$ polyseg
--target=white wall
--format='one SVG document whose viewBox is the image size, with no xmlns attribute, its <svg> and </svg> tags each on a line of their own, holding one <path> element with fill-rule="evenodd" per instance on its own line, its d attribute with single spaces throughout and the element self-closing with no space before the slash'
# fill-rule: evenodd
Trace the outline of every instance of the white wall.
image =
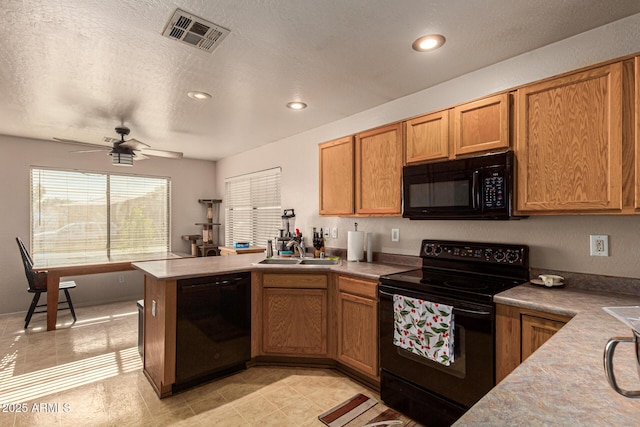
<svg viewBox="0 0 640 427">
<path fill-rule="evenodd" d="M 217 178 L 218 194 L 224 194 L 224 178 L 276 166 L 282 166 L 282 208 L 295 208 L 297 219 L 296 226 L 308 235 L 313 227 L 338 227 L 338 240 L 328 239 L 327 246 L 346 248 L 346 233 L 357 220 L 360 230 L 374 232 L 374 251 L 417 255 L 421 238 L 431 238 L 528 244 L 531 248 L 531 267 L 629 277 L 640 277 L 640 217 L 584 216 L 538 217 L 517 221 L 415 221 L 399 218 L 365 218 L 355 219 L 318 217 L 318 163 L 317 144 L 385 124 L 589 65 L 640 51 L 640 13 L 633 16 L 460 77 L 436 86 L 349 117 L 217 162 Z M 606 234 L 610 236 L 610 257 L 589 257 L 589 234 Z M 400 228 L 400 243 L 390 242 L 390 228 Z M 312 114 L 312 107 L 301 114 Z M 523 34 L 514 34 L 514 38 L 527 36 Z"/>
<path fill-rule="evenodd" d="M 219 198 L 214 185 L 216 167 L 214 162 L 187 159 L 175 160 L 156 158 L 136 163 L 133 168 L 123 170 L 110 164 L 111 158 L 104 153 L 69 153 L 77 147 L 50 141 L 41 141 L 4 136 L 0 136 L 0 150 L 3 160 L 0 170 L 0 274 L 0 313 L 24 312 L 28 308 L 32 295 L 26 292 L 27 284 L 15 239 L 19 235 L 29 247 L 30 223 L 29 174 L 30 166 L 54 167 L 95 171 L 113 171 L 153 176 L 171 177 L 172 187 L 172 221 L 171 240 L 172 250 L 185 253 L 190 253 L 190 243 L 181 239 L 181 235 L 201 233 L 201 228 L 194 223 L 205 221 L 206 208 L 197 202 L 200 198 Z M 142 298 L 143 288 L 142 274 L 136 271 L 74 277 L 78 286 L 73 292 L 73 301 L 77 306 L 115 301 Z M 118 283 L 119 274 L 125 277 L 125 283 Z"/>
</svg>

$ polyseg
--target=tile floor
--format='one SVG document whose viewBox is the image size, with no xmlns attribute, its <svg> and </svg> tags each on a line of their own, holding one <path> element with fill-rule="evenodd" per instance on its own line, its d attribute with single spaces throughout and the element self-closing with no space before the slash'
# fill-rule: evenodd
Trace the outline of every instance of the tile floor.
<svg viewBox="0 0 640 427">
<path fill-rule="evenodd" d="M 135 301 L 77 308 L 78 321 L 73 325 L 68 311 L 59 312 L 57 332 L 46 332 L 45 314 L 35 314 L 27 331 L 23 330 L 24 320 L 22 316 L 1 317 L 0 325 L 0 426 L 30 426 L 35 425 L 58 426 L 162 426 L 169 425 L 194 426 L 324 426 L 316 419 L 318 415 L 360 392 L 379 400 L 377 394 L 333 370 L 288 368 L 254 367 L 229 377 L 208 383 L 160 401 L 142 373 L 142 361 L 137 351 L 137 309 Z"/>
</svg>

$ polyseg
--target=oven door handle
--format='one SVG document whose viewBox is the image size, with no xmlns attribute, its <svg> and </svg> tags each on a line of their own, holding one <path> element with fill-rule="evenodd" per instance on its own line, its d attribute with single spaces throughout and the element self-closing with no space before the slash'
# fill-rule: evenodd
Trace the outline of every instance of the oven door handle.
<svg viewBox="0 0 640 427">
<path fill-rule="evenodd" d="M 487 316 L 492 315 L 490 311 L 481 310 L 483 311 L 466 309 L 457 307 L 454 304 L 454 312 L 460 312 L 477 316 Z M 393 297 L 394 294 L 389 293 L 379 289 L 379 291 L 378 289 L 379 294 L 384 295 L 389 297 Z"/>
<path fill-rule="evenodd" d="M 458 308 L 454 306 L 454 311 L 463 312 L 468 314 L 479 315 L 485 315 L 483 316 L 489 315 L 492 313 L 488 311 L 480 311 L 464 309 Z"/>
</svg>

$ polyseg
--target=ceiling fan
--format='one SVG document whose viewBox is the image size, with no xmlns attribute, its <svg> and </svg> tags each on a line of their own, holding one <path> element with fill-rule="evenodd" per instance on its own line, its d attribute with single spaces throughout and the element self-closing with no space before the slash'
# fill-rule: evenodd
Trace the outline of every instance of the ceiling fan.
<svg viewBox="0 0 640 427">
<path fill-rule="evenodd" d="M 179 152 L 150 149 L 150 146 L 133 138 L 125 141 L 124 137 L 130 133 L 130 129 L 124 126 L 115 127 L 115 132 L 120 135 L 120 139 L 107 137 L 103 138 L 105 142 L 113 144 L 111 148 L 104 145 L 83 142 L 74 140 L 64 139 L 54 137 L 53 139 L 59 142 L 81 145 L 95 148 L 94 149 L 77 151 L 75 152 L 86 152 L 107 151 L 112 158 L 112 164 L 122 166 L 132 166 L 134 160 L 146 160 L 148 156 L 181 159 L 184 153 Z"/>
</svg>

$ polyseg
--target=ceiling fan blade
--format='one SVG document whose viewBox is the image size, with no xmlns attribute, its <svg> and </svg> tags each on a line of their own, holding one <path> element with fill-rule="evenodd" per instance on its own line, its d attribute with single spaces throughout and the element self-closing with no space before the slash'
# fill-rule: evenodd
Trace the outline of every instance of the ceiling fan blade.
<svg viewBox="0 0 640 427">
<path fill-rule="evenodd" d="M 149 145 L 135 139 L 130 139 L 120 144 L 121 147 L 132 148 L 130 149 L 136 150 L 145 149 L 150 147 Z"/>
<path fill-rule="evenodd" d="M 79 141 L 67 139 L 58 138 L 54 137 L 52 139 L 58 142 L 66 143 L 71 144 L 80 145 L 97 148 L 98 149 L 102 149 L 107 150 L 111 148 L 111 147 L 99 144 L 90 143 Z"/>
<path fill-rule="evenodd" d="M 160 150 L 148 149 L 144 149 L 140 151 L 140 152 L 145 155 L 149 156 L 169 158 L 176 159 L 180 159 L 183 157 L 183 153 L 179 152 L 168 151 Z"/>
<path fill-rule="evenodd" d="M 133 158 L 134 161 L 146 160 L 150 158 L 146 156 L 145 155 L 138 151 L 139 152 L 136 152 Z"/>
<path fill-rule="evenodd" d="M 102 152 L 109 152 L 111 149 L 109 147 L 105 147 L 102 149 L 97 149 L 81 150 L 77 150 L 69 151 L 72 153 L 83 153 Z"/>
</svg>

